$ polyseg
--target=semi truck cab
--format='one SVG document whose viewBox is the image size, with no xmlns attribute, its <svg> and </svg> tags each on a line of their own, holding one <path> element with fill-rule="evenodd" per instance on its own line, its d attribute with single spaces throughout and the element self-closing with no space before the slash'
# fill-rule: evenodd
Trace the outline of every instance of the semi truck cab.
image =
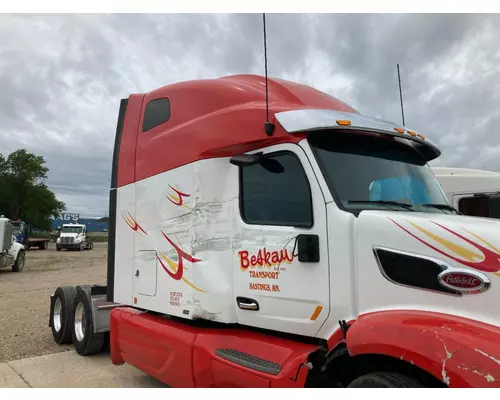
<svg viewBox="0 0 500 400">
<path fill-rule="evenodd" d="M 87 229 L 85 225 L 81 224 L 64 224 L 59 237 L 56 241 L 56 250 L 59 251 L 63 249 L 70 250 L 80 250 L 78 251 L 88 250 L 92 248 L 92 243 L 88 240 L 87 235 Z"/>
<path fill-rule="evenodd" d="M 77 287 L 73 309 L 74 321 L 57 325 L 73 332 L 72 340 L 81 355 L 101 350 L 105 333 L 110 332 L 111 358 L 115 364 L 129 363 L 171 385 L 186 387 L 241 386 L 245 387 L 362 386 L 410 387 L 427 386 L 494 386 L 500 383 L 466 371 L 470 362 L 487 368 L 500 377 L 500 367 L 491 360 L 500 358 L 498 315 L 492 306 L 498 297 L 494 284 L 500 270 L 499 223 L 458 215 L 427 164 L 441 155 L 438 147 L 422 134 L 388 121 L 364 116 L 346 104 L 313 88 L 278 79 L 269 80 L 269 122 L 265 124 L 264 82 L 262 77 L 244 75 L 169 85 L 146 94 L 135 94 L 121 101 L 113 160 L 108 253 L 108 278 L 106 287 Z M 64 303 L 60 287 L 50 303 Z M 87 336 L 78 333 L 83 320 L 88 321 Z M 448 352 L 457 351 L 452 362 Z"/>
</svg>

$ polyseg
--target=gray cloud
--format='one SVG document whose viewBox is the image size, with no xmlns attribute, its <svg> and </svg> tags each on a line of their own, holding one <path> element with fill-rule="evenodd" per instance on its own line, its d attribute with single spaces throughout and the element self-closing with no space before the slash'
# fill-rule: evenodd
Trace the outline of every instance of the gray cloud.
<svg viewBox="0 0 500 400">
<path fill-rule="evenodd" d="M 262 14 L 236 15 L 183 14 L 179 15 L 11 15 L 1 14 L 0 19 L 0 150 L 4 155 L 22 146 L 44 156 L 50 169 L 48 184 L 67 205 L 69 210 L 88 216 L 100 216 L 106 213 L 112 149 L 119 99 L 133 92 L 145 92 L 176 81 L 244 73 L 263 73 Z M 500 45 L 500 19 L 498 15 L 465 14 L 311 15 L 290 14 L 286 15 L 268 14 L 269 74 L 273 76 L 305 83 L 338 97 L 364 113 L 396 121 L 401 120 L 396 65 L 401 65 L 407 125 L 432 138 L 443 149 L 443 156 L 433 164 L 479 168 L 500 171 L 500 139 L 495 130 L 500 120 Z"/>
</svg>

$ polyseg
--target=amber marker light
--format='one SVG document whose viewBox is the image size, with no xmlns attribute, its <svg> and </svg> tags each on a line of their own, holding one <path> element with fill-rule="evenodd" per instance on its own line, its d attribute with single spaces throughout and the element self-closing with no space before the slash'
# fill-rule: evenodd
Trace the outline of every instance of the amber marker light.
<svg viewBox="0 0 500 400">
<path fill-rule="evenodd" d="M 337 120 L 336 123 L 341 126 L 349 126 L 351 125 L 351 121 L 349 120 Z"/>
</svg>

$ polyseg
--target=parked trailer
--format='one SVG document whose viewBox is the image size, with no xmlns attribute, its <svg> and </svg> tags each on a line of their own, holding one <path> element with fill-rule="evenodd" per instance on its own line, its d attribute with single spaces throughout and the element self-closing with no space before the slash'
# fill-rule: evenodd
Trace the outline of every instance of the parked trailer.
<svg viewBox="0 0 500 400">
<path fill-rule="evenodd" d="M 432 169 L 437 179 L 445 191 L 449 201 L 458 210 L 465 215 L 500 219 L 500 173 L 496 172 L 476 169 L 442 167 L 434 167 Z"/>
<path fill-rule="evenodd" d="M 498 289 L 491 286 L 500 270 L 499 222 L 457 215 L 426 163 L 440 156 L 440 150 L 424 136 L 390 122 L 364 116 L 333 97 L 309 87 L 278 79 L 269 80 L 269 123 L 265 123 L 265 79 L 258 76 L 244 75 L 172 84 L 145 94 L 133 94 L 121 101 L 114 150 L 110 197 L 107 286 L 90 285 L 59 287 L 51 297 L 50 327 L 57 343 L 72 342 L 81 356 L 99 352 L 109 341 L 111 361 L 117 365 L 128 363 L 174 387 L 500 387 L 500 319 L 497 311 Z"/>
<path fill-rule="evenodd" d="M 13 231 L 15 237 L 17 242 L 24 245 L 25 249 L 27 250 L 33 247 L 35 247 L 41 250 L 47 250 L 50 238 L 29 237 L 30 230 L 30 226 L 23 221 L 19 220 L 15 220 L 17 221 L 12 221 Z"/>
</svg>

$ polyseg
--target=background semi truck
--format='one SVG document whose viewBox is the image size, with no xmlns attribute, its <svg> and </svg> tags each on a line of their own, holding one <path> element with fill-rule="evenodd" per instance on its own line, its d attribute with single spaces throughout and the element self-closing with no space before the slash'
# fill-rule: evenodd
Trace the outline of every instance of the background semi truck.
<svg viewBox="0 0 500 400">
<path fill-rule="evenodd" d="M 496 172 L 476 169 L 441 167 L 433 167 L 432 169 L 437 179 L 443 188 L 451 204 L 459 211 L 465 215 L 500 219 L 500 173 Z"/>
<path fill-rule="evenodd" d="M 13 226 L 11 220 L 2 215 L 0 218 L 0 268 L 4 268 L 11 267 L 13 272 L 20 272 L 23 270 L 25 263 L 25 250 L 24 246 L 16 241 L 13 232 Z"/>
<path fill-rule="evenodd" d="M 116 365 L 128 363 L 174 387 L 500 387 L 500 321 L 497 310 L 500 263 L 499 222 L 457 215 L 427 163 L 440 156 L 440 150 L 424 135 L 383 120 L 367 117 L 325 93 L 293 82 L 250 75 L 237 76 L 177 83 L 121 100 L 116 133 L 110 189 L 107 285 L 60 286 L 51 297 L 50 324 L 55 341 L 73 344 L 80 355 L 94 354 L 109 346 L 111 361 Z"/>
<path fill-rule="evenodd" d="M 87 229 L 84 224 L 78 224 L 72 223 L 70 224 L 63 224 L 62 229 L 59 236 L 56 241 L 56 250 L 59 251 L 63 249 L 70 250 L 78 250 L 80 251 L 93 249 L 93 242 L 89 239 Z"/>
</svg>

